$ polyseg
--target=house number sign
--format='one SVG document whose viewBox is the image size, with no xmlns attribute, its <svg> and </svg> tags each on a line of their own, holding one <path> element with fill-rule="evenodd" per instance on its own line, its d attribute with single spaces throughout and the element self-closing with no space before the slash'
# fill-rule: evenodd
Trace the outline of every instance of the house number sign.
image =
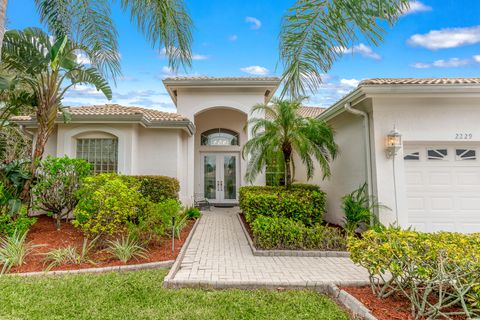
<svg viewBox="0 0 480 320">
<path fill-rule="evenodd" d="M 473 134 L 471 133 L 456 133 L 455 135 L 455 139 L 460 140 L 469 140 L 473 138 Z"/>
</svg>

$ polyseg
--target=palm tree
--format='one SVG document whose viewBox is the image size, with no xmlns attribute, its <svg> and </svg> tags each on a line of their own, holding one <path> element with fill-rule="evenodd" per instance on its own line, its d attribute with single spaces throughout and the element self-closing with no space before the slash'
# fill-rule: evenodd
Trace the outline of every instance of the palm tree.
<svg viewBox="0 0 480 320">
<path fill-rule="evenodd" d="M 5 31 L 6 11 L 8 3 L 8 0 L 0 0 L 0 56 L 1 54 L 1 48 L 3 41 Z"/>
<path fill-rule="evenodd" d="M 313 177 L 315 166 L 314 160 L 318 161 L 323 174 L 323 178 L 330 176 L 330 161 L 334 159 L 337 153 L 337 146 L 334 141 L 333 130 L 323 121 L 316 119 L 309 119 L 300 117 L 297 112 L 302 103 L 302 99 L 292 100 L 285 100 L 273 99 L 270 105 L 260 104 L 252 108 L 252 114 L 264 114 L 264 118 L 251 118 L 247 124 L 253 137 L 244 146 L 242 152 L 243 159 L 248 155 L 249 159 L 246 176 L 247 182 L 253 182 L 255 178 L 265 167 L 274 162 L 283 164 L 285 175 L 285 186 L 289 187 L 294 179 L 292 172 L 294 168 L 293 157 L 296 153 L 306 167 L 308 180 Z"/>
<path fill-rule="evenodd" d="M 283 64 L 283 76 L 284 84 L 282 95 L 288 95 L 292 97 L 298 97 L 305 96 L 308 91 L 315 93 L 321 83 L 321 75 L 328 72 L 336 60 L 361 37 L 375 45 L 382 41 L 385 33 L 382 23 L 394 24 L 400 15 L 409 9 L 409 0 L 297 0 L 295 4 L 283 18 L 280 34 L 280 59 Z"/>
<path fill-rule="evenodd" d="M 48 34 L 37 28 L 28 28 L 22 31 L 18 30 L 11 30 L 6 32 L 3 44 L 2 57 L 2 64 L 5 69 L 15 74 L 13 79 L 0 78 L 0 83 L 15 83 L 26 85 L 35 97 L 36 107 L 36 118 L 38 125 L 31 166 L 32 177 L 36 170 L 37 165 L 43 154 L 45 146 L 54 129 L 55 122 L 59 112 L 65 111 L 61 102 L 66 92 L 73 86 L 77 84 L 93 85 L 110 100 L 112 96 L 112 92 L 107 80 L 101 74 L 99 70 L 93 67 L 87 67 L 77 62 L 78 60 L 77 53 L 81 52 L 88 58 L 98 54 L 95 50 L 91 50 L 70 40 L 65 36 L 52 40 Z M 31 181 L 24 186 L 23 199 L 27 196 Z M 64 116 L 68 118 L 68 113 L 63 112 Z"/>
<path fill-rule="evenodd" d="M 66 36 L 75 42 L 96 50 L 96 55 L 91 57 L 91 64 L 95 67 L 105 76 L 111 76 L 115 79 L 120 73 L 120 57 L 118 49 L 118 32 L 112 19 L 111 6 L 117 1 L 111 0 L 34 0 L 39 13 L 41 22 L 46 24 L 50 32 L 57 37 Z M 175 71 L 179 65 L 189 66 L 191 61 L 192 21 L 188 14 L 183 0 L 119 0 L 121 8 L 124 12 L 129 11 L 131 20 L 146 37 L 153 46 L 164 46 L 169 60 L 169 66 Z M 7 0 L 0 0 L 0 48 L 2 44 L 2 34 L 7 4 Z"/>
</svg>

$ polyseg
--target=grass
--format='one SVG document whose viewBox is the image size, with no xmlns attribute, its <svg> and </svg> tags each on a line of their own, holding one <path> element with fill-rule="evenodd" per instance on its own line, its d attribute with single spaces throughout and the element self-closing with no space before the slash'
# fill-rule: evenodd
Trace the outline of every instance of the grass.
<svg viewBox="0 0 480 320">
<path fill-rule="evenodd" d="M 23 278 L 11 276 L 0 277 L 0 319 L 170 319 L 222 319 L 348 319 L 347 314 L 343 311 L 329 298 L 311 291 L 288 291 L 278 292 L 262 290 L 249 291 L 235 290 L 216 291 L 212 290 L 186 289 L 175 290 L 162 288 L 162 281 L 168 271 L 162 270 L 122 273 L 91 274 L 68 276 Z"/>
</svg>

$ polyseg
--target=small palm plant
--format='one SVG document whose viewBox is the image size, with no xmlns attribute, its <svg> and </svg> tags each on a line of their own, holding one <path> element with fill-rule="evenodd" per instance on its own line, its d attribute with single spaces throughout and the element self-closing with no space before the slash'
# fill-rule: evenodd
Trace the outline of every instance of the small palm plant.
<svg viewBox="0 0 480 320">
<path fill-rule="evenodd" d="M 285 175 L 285 186 L 289 187 L 294 179 L 294 167 L 293 158 L 295 154 L 299 157 L 302 163 L 307 168 L 307 178 L 312 179 L 315 168 L 315 161 L 319 163 L 324 178 L 330 176 L 330 163 L 335 157 L 337 153 L 337 146 L 334 141 L 334 133 L 330 126 L 322 120 L 302 118 L 298 113 L 298 109 L 301 105 L 303 99 L 295 100 L 285 100 L 273 99 L 270 105 L 260 104 L 253 107 L 252 114 L 264 114 L 264 117 L 250 119 L 247 126 L 251 128 L 252 137 L 244 146 L 242 152 L 243 157 L 249 156 L 246 178 L 248 182 L 253 182 L 256 176 L 273 162 L 283 164 Z"/>
<path fill-rule="evenodd" d="M 128 235 L 127 237 L 123 236 L 119 239 L 113 240 L 107 242 L 108 248 L 105 250 L 113 256 L 119 259 L 121 262 L 126 263 L 133 258 L 137 259 L 140 258 L 147 258 L 148 251 L 143 247 L 140 244 L 134 237 Z"/>
<path fill-rule="evenodd" d="M 54 129 L 59 113 L 63 113 L 64 120 L 68 120 L 68 113 L 62 105 L 62 100 L 66 93 L 76 84 L 92 85 L 109 99 L 112 99 L 112 92 L 107 80 L 102 75 L 99 69 L 80 62 L 86 60 L 95 61 L 100 53 L 95 49 L 90 49 L 71 40 L 64 35 L 54 39 L 39 28 L 27 28 L 23 30 L 10 30 L 5 33 L 2 54 L 2 66 L 5 70 L 14 75 L 13 78 L 0 76 L 0 90 L 3 83 L 14 83 L 25 86 L 33 93 L 36 109 L 36 120 L 38 124 L 31 168 L 32 177 L 25 183 L 22 194 L 22 199 L 26 198 L 39 161 L 42 157 L 47 142 Z M 80 56 L 88 58 L 79 60 Z"/>
<path fill-rule="evenodd" d="M 12 267 L 20 266 L 24 263 L 25 259 L 34 249 L 40 245 L 34 245 L 26 241 L 27 237 L 27 232 L 20 232 L 16 230 L 13 235 L 0 239 L 0 265 L 3 266 L 0 272 L 2 274 L 9 272 Z"/>
<path fill-rule="evenodd" d="M 345 214 L 344 223 L 344 229 L 349 234 L 354 234 L 358 229 L 363 227 L 364 229 L 371 225 L 373 226 L 380 225 L 377 216 L 373 213 L 376 208 L 389 208 L 379 203 L 374 197 L 368 195 L 367 184 L 365 183 L 357 189 L 346 195 L 342 199 L 342 208 Z"/>
</svg>

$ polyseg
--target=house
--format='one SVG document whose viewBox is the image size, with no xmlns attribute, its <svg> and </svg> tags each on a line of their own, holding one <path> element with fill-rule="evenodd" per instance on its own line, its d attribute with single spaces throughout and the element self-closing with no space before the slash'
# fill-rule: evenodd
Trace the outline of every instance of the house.
<svg viewBox="0 0 480 320">
<path fill-rule="evenodd" d="M 341 197 L 367 182 L 372 195 L 387 208 L 380 208 L 378 214 L 381 221 L 386 224 L 397 222 L 404 227 L 410 226 L 421 231 L 437 231 L 480 232 L 480 78 L 408 79 L 373 79 L 361 81 L 357 88 L 321 114 L 319 118 L 328 122 L 336 132 L 335 139 L 339 146 L 340 154 L 332 164 L 332 175 L 330 179 L 321 182 L 320 172 L 315 178 L 328 195 L 327 214 L 326 219 L 338 223 L 342 222 Z"/>
<path fill-rule="evenodd" d="M 480 78 L 459 78 L 455 79 L 372 79 L 362 81 L 357 88 L 325 111 L 321 108 L 304 107 L 298 112 L 305 117 L 318 117 L 328 122 L 334 129 L 340 153 L 332 164 L 332 177 L 323 181 L 318 169 L 312 182 L 319 184 L 327 193 L 327 220 L 334 223 L 342 223 L 341 197 L 367 182 L 370 194 L 386 207 L 379 208 L 377 213 L 383 224 L 396 223 L 425 231 L 447 230 L 466 232 L 480 232 Z M 249 131 L 246 127 L 249 117 L 260 117 L 264 115 L 250 113 L 252 105 L 268 102 L 281 82 L 277 77 L 250 78 L 215 77 L 177 77 L 164 79 L 164 84 L 177 109 L 177 114 L 144 108 L 110 105 L 70 108 L 71 121 L 64 123 L 59 117 L 55 130 L 46 147 L 46 154 L 84 158 L 94 163 L 96 172 L 117 172 L 130 175 L 165 175 L 178 178 L 181 187 L 180 198 L 184 204 L 191 204 L 196 196 L 209 198 L 213 203 L 225 204 L 238 202 L 238 188 L 245 183 L 246 160 L 241 157 L 242 146 L 249 138 Z M 37 121 L 31 117 L 16 117 L 16 121 L 34 133 Z M 296 182 L 306 182 L 306 175 L 302 166 L 296 165 Z M 265 185 L 265 175 L 260 175 L 254 184 Z"/>
</svg>

